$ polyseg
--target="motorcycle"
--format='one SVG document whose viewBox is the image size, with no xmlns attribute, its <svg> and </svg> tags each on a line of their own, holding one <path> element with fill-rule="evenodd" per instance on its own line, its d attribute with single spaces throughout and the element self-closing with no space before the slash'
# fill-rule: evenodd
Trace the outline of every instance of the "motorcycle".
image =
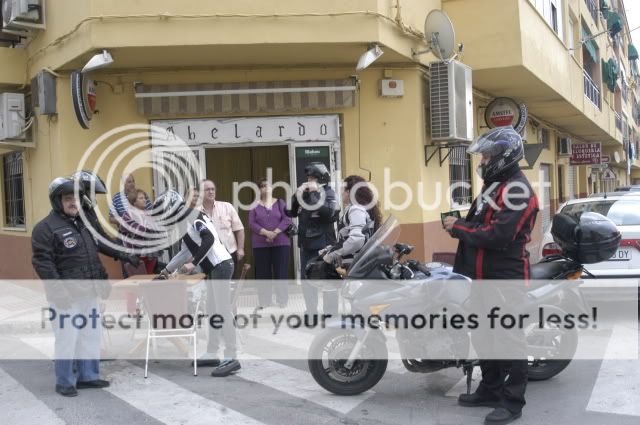
<svg viewBox="0 0 640 425">
<path fill-rule="evenodd" d="M 337 288 L 351 307 L 351 317 L 358 314 L 373 317 L 366 327 L 357 327 L 342 318 L 328 321 L 323 331 L 315 337 L 309 350 L 308 367 L 315 381 L 328 391 L 340 395 L 356 395 L 368 390 L 377 384 L 385 374 L 388 363 L 387 339 L 383 330 L 392 327 L 378 316 L 383 309 L 387 316 L 420 313 L 445 305 L 452 311 L 465 312 L 471 289 L 471 279 L 453 272 L 451 266 L 440 263 L 424 263 L 405 259 L 413 250 L 413 246 L 397 243 L 399 229 L 395 217 L 390 217 L 366 243 L 349 268 L 344 279 L 315 281 L 318 286 Z M 578 289 L 581 276 L 586 272 L 582 263 L 567 256 L 558 255 L 545 258 L 531 267 L 531 284 L 527 289 L 525 310 L 544 306 L 546 311 L 563 316 L 566 311 L 587 313 L 587 306 Z M 467 380 L 467 391 L 470 392 L 473 368 L 478 364 L 478 360 L 468 359 L 470 336 L 459 332 L 453 338 L 447 335 L 426 338 L 415 329 L 396 327 L 395 332 L 403 365 L 410 372 L 429 373 L 452 367 L 461 368 Z M 562 329 L 554 323 L 544 323 L 543 327 L 536 326 L 525 329 L 530 381 L 546 380 L 558 374 L 568 366 L 576 350 L 578 341 L 577 329 Z M 320 270 L 327 265 L 318 264 L 315 270 Z"/>
</svg>

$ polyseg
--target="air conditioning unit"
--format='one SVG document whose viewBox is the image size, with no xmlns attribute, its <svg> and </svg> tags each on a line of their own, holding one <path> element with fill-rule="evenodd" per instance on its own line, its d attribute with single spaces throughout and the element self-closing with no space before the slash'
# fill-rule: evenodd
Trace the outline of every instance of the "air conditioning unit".
<svg viewBox="0 0 640 425">
<path fill-rule="evenodd" d="M 571 139 L 567 137 L 568 138 L 558 138 L 557 141 L 557 145 L 558 155 L 561 156 L 570 156 L 572 152 L 571 149 Z"/>
<path fill-rule="evenodd" d="M 430 67 L 431 75 L 430 92 L 431 137 L 433 141 L 461 141 L 468 142 L 472 141 L 474 136 L 473 110 L 472 73 L 471 68 L 457 61 L 449 61 L 447 62 L 431 62 Z"/>
<path fill-rule="evenodd" d="M 45 29 L 45 0 L 2 0 L 2 21 L 3 31 L 16 31 L 28 29 Z"/>
<path fill-rule="evenodd" d="M 18 93 L 0 93 L 0 140 L 13 139 L 25 139 L 25 135 L 24 131 L 25 125 L 25 105 L 24 94 Z"/>
</svg>

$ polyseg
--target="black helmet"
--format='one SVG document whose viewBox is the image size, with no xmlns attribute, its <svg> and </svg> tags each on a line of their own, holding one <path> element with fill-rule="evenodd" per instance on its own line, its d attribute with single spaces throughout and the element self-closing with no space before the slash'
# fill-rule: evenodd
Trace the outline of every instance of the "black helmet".
<svg viewBox="0 0 640 425">
<path fill-rule="evenodd" d="M 168 190 L 157 197 L 153 204 L 151 214 L 154 216 L 160 216 L 165 219 L 171 218 L 175 216 L 183 210 L 185 206 L 184 198 L 177 192 L 173 190 Z"/>
<path fill-rule="evenodd" d="M 91 193 L 94 194 L 106 194 L 107 190 L 105 185 L 102 179 L 96 174 L 91 171 L 83 170 L 73 173 L 71 176 L 72 179 L 79 182 L 79 183 L 87 194 Z"/>
<path fill-rule="evenodd" d="M 74 193 L 74 189 L 75 183 L 73 179 L 65 177 L 56 177 L 49 185 L 48 192 L 51 205 L 54 210 L 58 212 L 63 212 L 63 209 L 61 199 L 62 196 Z M 79 189 L 79 196 L 81 197 L 85 194 L 81 186 Z"/>
<path fill-rule="evenodd" d="M 486 154 L 490 156 L 488 164 L 479 166 L 480 174 L 484 180 L 490 180 L 495 178 L 502 173 L 517 164 L 524 157 L 524 151 L 522 139 L 519 133 L 510 125 L 505 127 L 497 127 L 478 137 L 467 150 L 467 153 L 474 154 Z"/>
<path fill-rule="evenodd" d="M 329 183 L 330 179 L 330 174 L 327 168 L 323 163 L 319 162 L 312 162 L 306 166 L 304 171 L 306 176 L 312 176 L 318 179 L 319 184 L 324 184 Z"/>
</svg>

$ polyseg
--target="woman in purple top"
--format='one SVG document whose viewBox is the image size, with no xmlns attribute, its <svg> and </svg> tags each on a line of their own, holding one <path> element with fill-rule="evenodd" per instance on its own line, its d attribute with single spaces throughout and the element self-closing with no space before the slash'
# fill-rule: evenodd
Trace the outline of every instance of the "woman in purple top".
<svg viewBox="0 0 640 425">
<path fill-rule="evenodd" d="M 288 291 L 287 282 L 291 241 L 285 231 L 292 222 L 291 218 L 284 214 L 285 201 L 272 197 L 272 189 L 267 179 L 261 179 L 257 182 L 260 189 L 260 198 L 249 212 L 249 223 L 252 233 L 252 242 L 255 266 L 254 270 L 256 279 L 270 280 L 258 286 L 259 305 L 263 307 L 273 305 L 272 294 L 275 285 L 276 301 L 279 307 L 284 308 L 288 301 Z"/>
</svg>

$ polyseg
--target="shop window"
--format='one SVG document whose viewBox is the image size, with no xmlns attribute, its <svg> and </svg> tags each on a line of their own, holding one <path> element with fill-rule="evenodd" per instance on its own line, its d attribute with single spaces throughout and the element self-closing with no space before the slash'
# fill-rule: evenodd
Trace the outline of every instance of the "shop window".
<svg viewBox="0 0 640 425">
<path fill-rule="evenodd" d="M 471 162 L 469 154 L 466 154 L 466 146 L 456 146 L 451 148 L 449 159 L 449 175 L 451 194 L 452 207 L 457 208 L 464 207 L 470 205 L 472 201 L 471 180 Z"/>
<path fill-rule="evenodd" d="M 4 207 L 4 225 L 8 227 L 20 228 L 25 226 L 24 190 L 23 179 L 23 159 L 22 152 L 15 152 L 3 156 L 3 179 L 4 183 L 3 187 Z"/>
</svg>

